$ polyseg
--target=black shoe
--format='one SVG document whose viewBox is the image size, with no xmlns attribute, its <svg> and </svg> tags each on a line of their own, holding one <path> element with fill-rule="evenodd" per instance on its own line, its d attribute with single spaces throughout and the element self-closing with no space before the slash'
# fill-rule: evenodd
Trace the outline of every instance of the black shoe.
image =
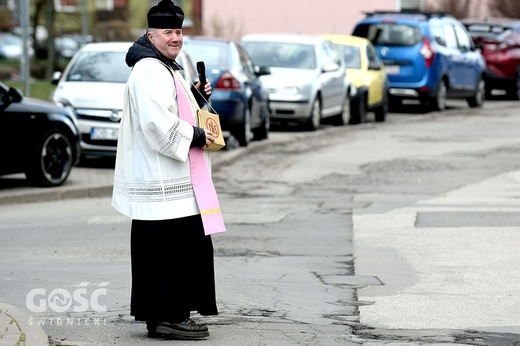
<svg viewBox="0 0 520 346">
<path fill-rule="evenodd" d="M 192 320 L 188 318 L 188 319 L 180 323 L 160 322 L 155 329 L 155 331 L 149 330 L 148 337 L 153 338 L 163 338 L 185 340 L 205 339 L 205 338 L 209 337 L 209 333 L 208 329 L 206 325 L 201 325 L 196 323 Z"/>
</svg>

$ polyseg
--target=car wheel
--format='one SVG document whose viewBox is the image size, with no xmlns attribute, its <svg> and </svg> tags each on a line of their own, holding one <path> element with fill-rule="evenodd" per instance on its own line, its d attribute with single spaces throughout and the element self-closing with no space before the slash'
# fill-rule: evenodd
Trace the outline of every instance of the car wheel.
<svg viewBox="0 0 520 346">
<path fill-rule="evenodd" d="M 310 131 L 314 131 L 317 130 L 321 122 L 321 105 L 320 100 L 318 95 L 313 102 L 312 107 L 311 113 L 305 125 L 306 129 Z"/>
<path fill-rule="evenodd" d="M 383 103 L 379 106 L 374 109 L 375 117 L 375 121 L 378 122 L 383 122 L 387 119 L 386 118 L 388 112 L 389 106 L 387 97 L 384 97 L 383 99 Z"/>
<path fill-rule="evenodd" d="M 244 116 L 244 121 L 243 125 L 238 127 L 232 132 L 233 136 L 237 139 L 238 142 L 241 147 L 245 147 L 248 146 L 248 145 L 251 140 L 251 112 L 249 108 L 246 108 Z"/>
<path fill-rule="evenodd" d="M 263 140 L 268 138 L 270 127 L 270 116 L 268 108 L 261 111 L 265 114 L 264 115 L 261 125 L 257 128 L 253 129 L 253 140 L 257 141 L 259 140 Z"/>
<path fill-rule="evenodd" d="M 520 100 L 520 69 L 519 67 L 516 71 L 514 79 L 512 88 L 508 91 L 508 95 L 514 100 Z"/>
<path fill-rule="evenodd" d="M 484 102 L 486 89 L 485 88 L 485 83 L 484 79 L 480 79 L 478 83 L 477 89 L 474 95 L 474 96 L 471 97 L 467 99 L 468 105 L 473 108 L 478 107 L 482 107 L 482 106 Z"/>
<path fill-rule="evenodd" d="M 445 80 L 441 80 L 437 91 L 436 95 L 429 100 L 431 110 L 438 111 L 442 111 L 446 108 L 447 100 L 447 88 Z"/>
<path fill-rule="evenodd" d="M 350 123 L 351 115 L 351 108 L 353 104 L 351 101 L 349 94 L 344 99 L 344 101 L 342 106 L 342 110 L 334 119 L 333 124 L 337 126 L 339 126 L 346 125 Z"/>
<path fill-rule="evenodd" d="M 361 94 L 356 100 L 355 102 L 352 102 L 351 113 L 350 112 L 351 117 L 349 123 L 350 124 L 355 124 L 364 123 L 366 120 L 367 107 L 366 102 L 366 96 L 365 94 Z"/>
<path fill-rule="evenodd" d="M 73 165 L 73 148 L 70 141 L 65 133 L 58 129 L 53 129 L 45 133 L 34 152 L 34 155 L 26 172 L 27 178 L 36 185 L 45 187 L 58 186 L 64 183 L 69 175 Z"/>
</svg>

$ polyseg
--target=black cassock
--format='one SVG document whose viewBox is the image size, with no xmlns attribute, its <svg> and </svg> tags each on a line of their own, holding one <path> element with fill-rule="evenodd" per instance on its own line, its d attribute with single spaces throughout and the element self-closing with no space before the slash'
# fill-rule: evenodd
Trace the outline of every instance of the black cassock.
<svg viewBox="0 0 520 346">
<path fill-rule="evenodd" d="M 196 311 L 202 315 L 217 315 L 215 287 L 213 249 L 211 236 L 205 236 L 200 215 L 196 215 L 177 219 L 152 221 L 144 220 L 132 220 L 131 233 L 131 256 L 132 276 L 131 315 L 135 316 L 135 320 L 162 322 L 180 322 L 190 317 L 190 311 Z"/>
</svg>

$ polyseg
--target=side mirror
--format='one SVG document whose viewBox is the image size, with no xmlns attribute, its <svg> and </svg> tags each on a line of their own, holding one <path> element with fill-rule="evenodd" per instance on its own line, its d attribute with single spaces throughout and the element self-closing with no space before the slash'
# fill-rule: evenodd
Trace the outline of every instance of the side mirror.
<svg viewBox="0 0 520 346">
<path fill-rule="evenodd" d="M 325 64 L 322 69 L 323 72 L 330 72 L 335 71 L 339 69 L 339 65 L 331 62 Z"/>
<path fill-rule="evenodd" d="M 373 62 L 369 62 L 368 66 L 368 70 L 378 71 L 381 70 L 381 65 L 377 63 Z"/>
<path fill-rule="evenodd" d="M 264 75 L 268 75 L 271 74 L 271 71 L 269 66 L 255 66 L 255 74 L 259 77 Z"/>
<path fill-rule="evenodd" d="M 59 71 L 55 71 L 52 76 L 51 83 L 51 84 L 56 85 L 57 85 L 62 75 L 62 72 Z"/>
<path fill-rule="evenodd" d="M 17 103 L 22 101 L 23 95 L 21 91 L 19 89 L 11 87 L 8 92 L 6 96 L 8 104 L 9 103 Z"/>
<path fill-rule="evenodd" d="M 18 89 L 11 87 L 6 94 L 3 95 L 2 101 L 0 105 L 0 110 L 2 111 L 7 108 L 10 104 L 15 103 L 17 103 L 21 101 L 23 97 L 22 92 Z"/>
</svg>

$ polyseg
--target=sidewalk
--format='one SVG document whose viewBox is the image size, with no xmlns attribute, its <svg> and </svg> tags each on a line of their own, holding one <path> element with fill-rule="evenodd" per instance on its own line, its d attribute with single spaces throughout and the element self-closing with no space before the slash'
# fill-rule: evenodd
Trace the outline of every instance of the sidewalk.
<svg viewBox="0 0 520 346">
<path fill-rule="evenodd" d="M 42 346 L 49 345 L 48 337 L 41 327 L 36 324 L 31 324 L 27 313 L 24 312 L 13 306 L 0 302 L 0 346 L 27 345 L 35 345 Z"/>
</svg>

